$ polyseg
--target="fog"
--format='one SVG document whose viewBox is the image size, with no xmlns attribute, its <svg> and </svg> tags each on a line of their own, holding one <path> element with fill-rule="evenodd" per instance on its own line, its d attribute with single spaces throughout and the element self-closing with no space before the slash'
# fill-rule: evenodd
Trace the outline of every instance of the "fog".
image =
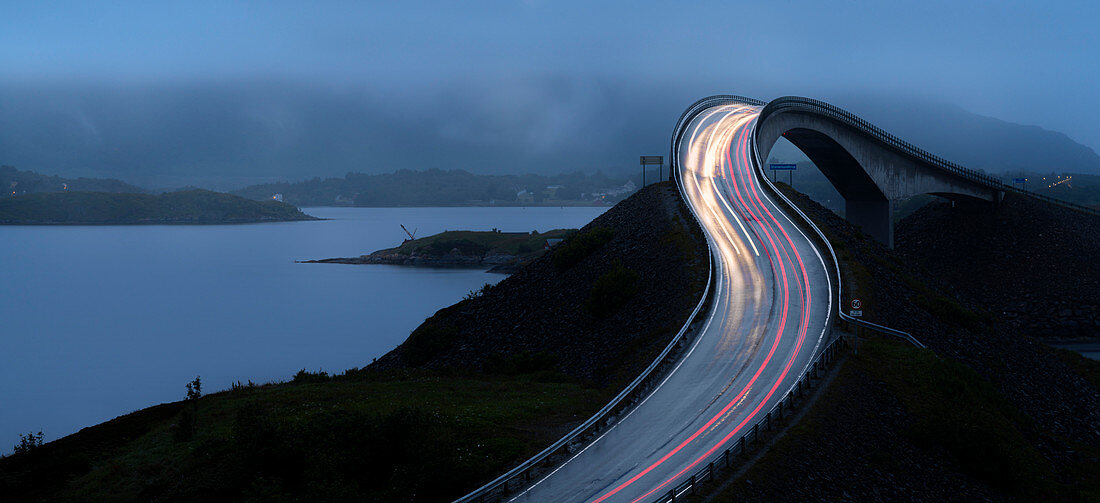
<svg viewBox="0 0 1100 503">
<path fill-rule="evenodd" d="M 193 2 L 158 5 L 135 3 L 93 7 L 77 2 L 0 6 L 0 163 L 71 176 L 115 176 L 145 184 L 212 179 L 252 181 L 437 167 L 493 172 L 631 169 L 638 154 L 664 154 L 671 127 L 682 109 L 700 96 L 731 92 L 767 99 L 790 94 L 818 97 L 874 116 L 877 108 L 865 105 L 867 95 L 903 111 L 912 103 L 938 103 L 987 116 L 1061 132 L 1095 150 L 1100 148 L 1100 132 L 1091 119 L 1100 109 L 1093 82 L 1100 74 L 1094 51 L 1100 41 L 1092 23 L 1100 14 L 1095 3 L 1064 2 L 1054 6 L 1017 2 L 781 2 L 668 4 L 625 2 L 592 4 L 530 1 L 466 3 L 243 3 Z"/>
</svg>

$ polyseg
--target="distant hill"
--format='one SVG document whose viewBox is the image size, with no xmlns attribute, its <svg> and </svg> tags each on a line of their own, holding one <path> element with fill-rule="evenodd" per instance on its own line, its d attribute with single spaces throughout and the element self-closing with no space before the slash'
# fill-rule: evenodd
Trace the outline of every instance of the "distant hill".
<svg viewBox="0 0 1100 503">
<path fill-rule="evenodd" d="M 280 193 L 284 201 L 299 206 L 351 206 L 374 207 L 413 206 L 517 205 L 612 204 L 633 193 L 636 187 L 626 178 L 614 178 L 598 173 L 591 175 L 580 172 L 548 176 L 530 174 L 522 175 L 477 175 L 461 170 L 442 170 L 433 169 L 424 171 L 400 170 L 394 173 L 378 174 L 349 173 L 343 178 L 312 179 L 300 182 L 253 185 L 230 193 L 256 200 L 267 200 Z"/>
<path fill-rule="evenodd" d="M 93 192 L 72 192 L 36 193 L 0 199 L 0 224 L 79 224 L 88 225 L 111 224 L 219 224 L 309 220 L 315 219 L 291 205 L 275 201 L 253 201 L 237 196 L 202 190 L 188 190 L 157 195 Z"/>
<path fill-rule="evenodd" d="M 1029 125 L 1022 125 L 972 113 L 954 105 L 914 100 L 903 101 L 878 98 L 858 98 L 834 102 L 904 140 L 972 169 L 977 169 L 996 174 L 1012 171 L 1074 173 L 1100 175 L 1100 156 L 1092 149 L 1073 140 L 1063 133 Z"/>
<path fill-rule="evenodd" d="M 145 193 L 145 189 L 114 179 L 88 178 L 83 177 L 74 179 L 45 175 L 31 171 L 20 171 L 13 166 L 0 166 L 0 197 L 46 192 L 78 191 L 120 193 Z"/>
</svg>

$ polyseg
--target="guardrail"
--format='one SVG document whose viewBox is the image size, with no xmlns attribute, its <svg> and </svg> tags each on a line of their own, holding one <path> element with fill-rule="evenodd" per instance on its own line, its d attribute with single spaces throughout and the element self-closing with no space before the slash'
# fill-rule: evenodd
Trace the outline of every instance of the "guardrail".
<svg viewBox="0 0 1100 503">
<path fill-rule="evenodd" d="M 744 457 L 749 447 L 759 443 L 763 432 L 771 431 L 774 423 L 783 419 L 785 411 L 793 412 L 795 400 L 812 388 L 812 381 L 818 378 L 828 364 L 834 362 L 840 350 L 847 346 L 843 338 L 835 338 L 825 347 L 807 371 L 778 403 L 774 406 L 736 441 L 714 457 L 686 480 L 655 499 L 652 503 L 674 503 L 686 493 L 694 494 L 700 483 L 714 480 L 716 471 L 733 466 L 739 457 Z"/>
<path fill-rule="evenodd" d="M 1005 183 L 999 179 L 979 171 L 967 168 L 938 156 L 909 143 L 857 116 L 845 110 L 820 100 L 794 96 L 786 96 L 770 101 L 761 111 L 756 125 L 762 124 L 771 114 L 792 110 L 816 114 L 835 120 L 875 139 L 899 151 L 922 161 L 931 166 L 994 190 L 1016 193 L 1057 205 L 1100 216 L 1099 210 L 1019 188 Z"/>
<path fill-rule="evenodd" d="M 621 412 L 633 403 L 628 399 L 635 398 L 647 388 L 643 386 L 651 378 L 655 376 L 655 371 L 673 355 L 673 350 L 680 344 L 686 341 L 691 326 L 713 295 L 712 288 L 715 275 L 715 262 L 708 238 L 706 242 L 708 261 L 708 279 L 701 298 L 688 318 L 678 332 L 648 367 L 607 404 L 587 420 L 545 449 L 497 478 L 466 495 L 454 501 L 454 503 L 485 502 L 496 496 L 499 500 L 507 495 L 512 481 L 522 478 L 521 484 L 528 483 L 531 471 L 558 452 L 569 453 L 569 446 L 580 438 L 611 424 L 611 419 L 615 412 Z M 692 208 L 692 216 L 698 221 Z"/>
</svg>

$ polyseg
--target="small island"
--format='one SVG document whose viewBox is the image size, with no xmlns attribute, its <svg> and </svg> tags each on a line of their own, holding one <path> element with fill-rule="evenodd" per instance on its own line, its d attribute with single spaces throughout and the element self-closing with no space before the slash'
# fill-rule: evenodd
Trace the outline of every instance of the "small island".
<svg viewBox="0 0 1100 503">
<path fill-rule="evenodd" d="M 124 225 L 147 224 L 230 224 L 314 220 L 320 219 L 304 213 L 295 206 L 274 200 L 256 201 L 234 195 L 197 189 L 165 193 L 158 195 L 131 193 L 86 192 L 73 191 L 32 193 L 11 197 L 0 198 L 0 224 L 13 225 Z"/>
<path fill-rule="evenodd" d="M 378 264 L 436 267 L 489 267 L 489 272 L 510 273 L 520 266 L 533 260 L 576 230 L 570 229 L 556 229 L 544 233 L 504 232 L 495 229 L 490 231 L 446 231 L 432 236 L 416 239 L 407 239 L 398 247 L 380 250 L 357 257 L 299 261 L 303 263 Z"/>
</svg>

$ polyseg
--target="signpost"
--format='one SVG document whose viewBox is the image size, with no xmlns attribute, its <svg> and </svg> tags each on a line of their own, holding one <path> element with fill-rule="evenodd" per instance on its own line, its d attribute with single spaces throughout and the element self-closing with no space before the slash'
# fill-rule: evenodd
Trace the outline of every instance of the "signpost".
<svg viewBox="0 0 1100 503">
<path fill-rule="evenodd" d="M 862 303 L 860 299 L 853 299 L 851 302 L 850 316 L 855 317 L 862 317 Z"/>
<path fill-rule="evenodd" d="M 640 156 L 640 163 L 642 167 L 642 186 L 646 186 L 645 179 L 646 166 L 654 165 L 658 166 L 658 179 L 660 179 L 663 166 L 663 156 Z"/>
<path fill-rule="evenodd" d="M 1013 184 L 1019 184 L 1021 185 L 1021 189 L 1026 190 L 1026 184 L 1027 178 L 1018 177 L 1013 179 Z"/>
<path fill-rule="evenodd" d="M 789 185 L 793 186 L 793 171 L 797 169 L 797 164 L 776 164 L 774 163 L 769 165 L 770 169 L 773 170 L 773 181 L 775 181 L 777 171 L 784 170 L 790 172 L 789 181 Z"/>
</svg>

